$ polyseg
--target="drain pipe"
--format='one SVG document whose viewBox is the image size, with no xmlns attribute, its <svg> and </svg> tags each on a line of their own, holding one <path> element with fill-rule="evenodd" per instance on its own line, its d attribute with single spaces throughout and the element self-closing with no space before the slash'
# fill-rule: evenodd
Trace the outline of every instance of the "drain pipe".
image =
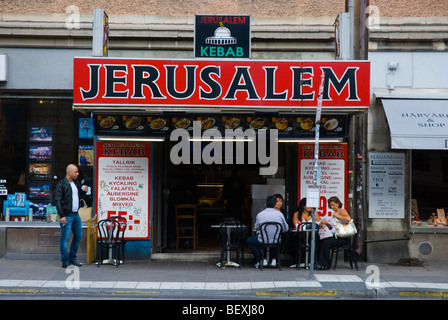
<svg viewBox="0 0 448 320">
<path fill-rule="evenodd" d="M 354 53 L 355 49 L 354 41 L 355 37 L 355 30 L 354 23 L 355 17 L 354 4 L 354 0 L 348 0 L 349 24 L 350 22 L 350 60 L 354 59 L 355 55 Z"/>
</svg>

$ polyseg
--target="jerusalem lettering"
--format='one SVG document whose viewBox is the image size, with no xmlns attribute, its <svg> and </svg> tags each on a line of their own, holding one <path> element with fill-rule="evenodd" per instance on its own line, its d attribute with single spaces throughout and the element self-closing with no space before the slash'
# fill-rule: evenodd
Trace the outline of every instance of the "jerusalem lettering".
<svg viewBox="0 0 448 320">
<path fill-rule="evenodd" d="M 354 62 L 350 63 L 344 62 L 244 61 L 156 60 L 102 59 L 88 59 L 75 58 L 74 104 L 87 104 L 98 105 L 102 104 L 127 105 L 133 104 L 142 105 L 179 105 L 200 106 L 204 105 L 235 106 L 283 106 L 292 107 L 316 105 L 321 75 L 324 73 L 323 106 L 368 106 L 370 102 L 369 87 L 370 72 L 368 63 Z M 209 57 L 240 57 L 245 54 L 241 48 L 205 46 L 201 49 L 203 55 Z"/>
</svg>

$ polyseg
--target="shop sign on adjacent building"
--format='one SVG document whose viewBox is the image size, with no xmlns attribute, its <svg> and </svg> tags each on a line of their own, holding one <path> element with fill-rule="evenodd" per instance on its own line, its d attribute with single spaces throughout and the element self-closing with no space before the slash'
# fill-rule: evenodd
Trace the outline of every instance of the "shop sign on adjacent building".
<svg viewBox="0 0 448 320">
<path fill-rule="evenodd" d="M 251 42 L 250 27 L 250 15 L 195 15 L 194 58 L 250 58 L 250 46 Z"/>
<path fill-rule="evenodd" d="M 98 220 L 104 219 L 113 216 L 122 216 L 126 218 L 128 223 L 125 235 L 126 239 L 141 240 L 146 240 L 150 238 L 151 220 L 151 180 L 151 146 L 149 142 L 98 141 L 96 145 L 96 154 L 97 174 L 96 180 L 97 200 L 97 212 Z"/>
<path fill-rule="evenodd" d="M 7 55 L 5 54 L 0 54 L 0 81 L 7 81 Z"/>
<path fill-rule="evenodd" d="M 404 218 L 405 204 L 405 153 L 392 153 L 370 152 L 369 157 L 369 218 Z"/>
<path fill-rule="evenodd" d="M 151 106 L 218 107 L 222 109 L 229 107 L 248 107 L 261 109 L 274 107 L 283 108 L 316 107 L 322 73 L 325 73 L 323 96 L 323 108 L 330 107 L 353 108 L 370 106 L 370 63 L 366 61 L 272 61 L 237 60 L 162 60 L 99 58 L 74 58 L 74 106 L 139 106 L 146 107 Z"/>
</svg>

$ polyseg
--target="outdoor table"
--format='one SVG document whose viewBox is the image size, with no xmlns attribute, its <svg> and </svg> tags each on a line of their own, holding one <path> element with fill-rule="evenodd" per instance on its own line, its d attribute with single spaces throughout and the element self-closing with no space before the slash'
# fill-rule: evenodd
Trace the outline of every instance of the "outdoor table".
<svg viewBox="0 0 448 320">
<path fill-rule="evenodd" d="M 229 249 L 228 249 L 226 253 L 226 262 L 225 262 L 223 267 L 230 266 L 235 267 L 239 267 L 239 264 L 230 260 L 230 255 L 231 253 Z M 236 228 L 238 226 L 234 225 L 225 225 L 227 232 L 228 236 L 227 239 L 231 238 L 230 237 L 230 233 L 232 228 Z M 210 227 L 215 228 L 220 228 L 223 226 L 219 225 L 213 225 Z M 248 229 L 246 228 L 249 226 L 245 225 L 241 225 L 242 230 Z M 219 261 L 216 265 L 219 267 L 221 267 L 221 265 Z"/>
<path fill-rule="evenodd" d="M 305 235 L 305 268 L 309 270 L 310 264 L 311 238 L 311 233 L 312 229 L 311 222 L 302 222 L 301 229 L 297 230 L 296 228 L 292 229 L 290 229 L 290 232 L 294 233 L 298 233 L 298 236 L 301 236 L 300 233 L 304 233 Z M 317 231 L 319 230 L 314 230 Z M 317 241 L 317 236 L 316 239 Z"/>
</svg>

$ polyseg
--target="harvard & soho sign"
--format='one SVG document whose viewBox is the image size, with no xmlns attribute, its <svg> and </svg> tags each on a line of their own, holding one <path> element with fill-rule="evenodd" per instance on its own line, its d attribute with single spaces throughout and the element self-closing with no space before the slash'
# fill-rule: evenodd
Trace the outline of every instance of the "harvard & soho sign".
<svg viewBox="0 0 448 320">
<path fill-rule="evenodd" d="M 195 107 L 204 106 L 225 108 L 225 106 L 240 107 L 277 107 L 281 108 L 316 107 L 322 73 L 325 73 L 323 100 L 323 107 L 368 107 L 370 102 L 370 63 L 366 61 L 252 61 L 165 60 L 94 58 L 74 58 L 74 93 L 73 102 L 75 106 L 87 105 L 91 106 L 118 105 L 143 106 L 184 106 Z"/>
</svg>

